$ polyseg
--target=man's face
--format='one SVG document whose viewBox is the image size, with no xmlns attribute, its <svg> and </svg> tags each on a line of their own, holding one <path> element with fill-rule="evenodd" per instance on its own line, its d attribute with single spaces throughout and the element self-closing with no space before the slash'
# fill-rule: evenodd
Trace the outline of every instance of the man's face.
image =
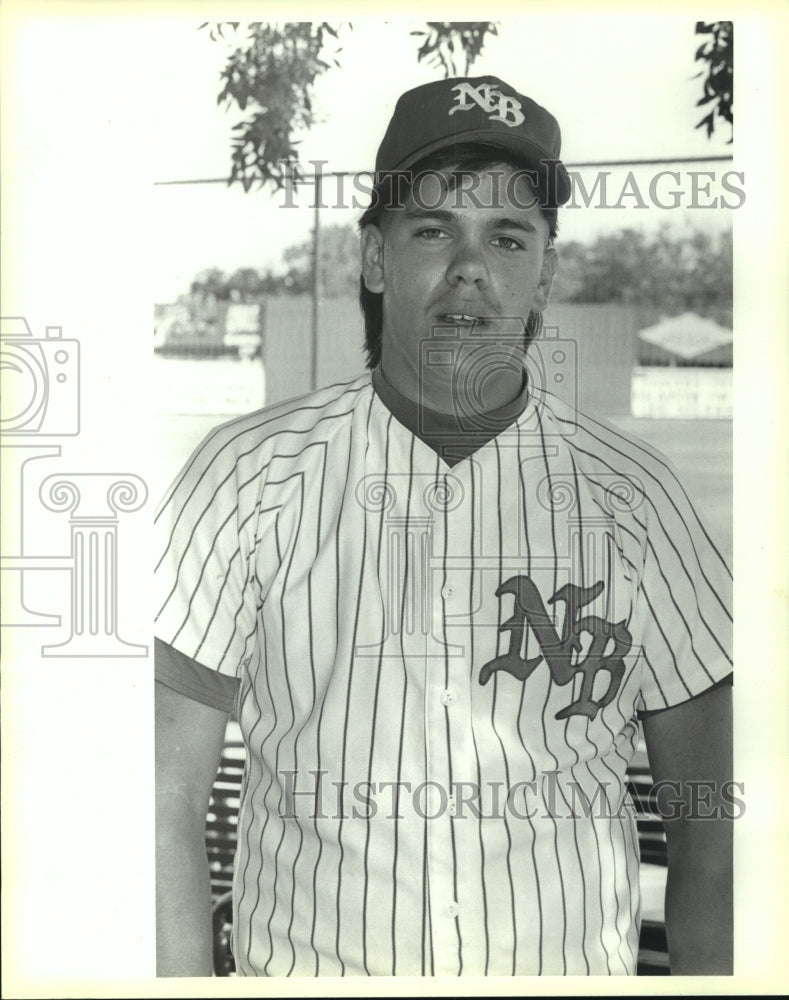
<svg viewBox="0 0 789 1000">
<path fill-rule="evenodd" d="M 380 229 L 368 225 L 362 236 L 363 276 L 370 291 L 383 293 L 383 372 L 417 377 L 421 345 L 433 336 L 437 327 L 456 327 L 462 336 L 476 326 L 476 336 L 501 329 L 512 335 L 520 321 L 518 345 L 522 353 L 522 330 L 531 310 L 542 311 L 547 302 L 556 262 L 556 251 L 547 247 L 549 232 L 527 177 L 510 166 L 501 165 L 471 176 L 453 190 L 433 175 L 426 175 L 404 208 L 387 211 Z"/>
</svg>

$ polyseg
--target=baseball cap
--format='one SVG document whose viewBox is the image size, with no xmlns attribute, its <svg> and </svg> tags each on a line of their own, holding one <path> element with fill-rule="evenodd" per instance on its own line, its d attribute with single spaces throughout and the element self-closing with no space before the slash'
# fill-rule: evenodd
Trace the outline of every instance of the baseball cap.
<svg viewBox="0 0 789 1000">
<path fill-rule="evenodd" d="M 549 195 L 552 202 L 559 206 L 571 197 L 571 185 L 567 170 L 560 160 L 561 136 L 558 122 L 548 111 L 495 76 L 453 78 L 431 82 L 408 91 L 399 98 L 376 158 L 376 174 L 380 174 L 404 170 L 439 150 L 462 143 L 478 143 L 505 151 L 527 167 L 540 171 L 547 178 Z"/>
</svg>

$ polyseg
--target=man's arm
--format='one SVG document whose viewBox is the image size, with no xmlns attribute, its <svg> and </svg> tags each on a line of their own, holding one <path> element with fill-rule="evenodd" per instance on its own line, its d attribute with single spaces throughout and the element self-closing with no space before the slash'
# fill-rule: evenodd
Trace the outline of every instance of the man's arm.
<svg viewBox="0 0 789 1000">
<path fill-rule="evenodd" d="M 732 777 L 732 720 L 731 687 L 724 684 L 675 707 L 645 716 L 644 729 L 653 781 L 673 783 L 660 794 L 668 847 L 668 872 L 666 894 L 666 924 L 671 970 L 673 975 L 733 974 L 732 856 L 733 852 L 732 821 L 725 814 L 721 792 Z M 700 818 L 715 813 L 719 819 Z M 670 809 L 665 808 L 671 801 L 678 803 Z"/>
<path fill-rule="evenodd" d="M 155 686 L 156 728 L 156 896 L 157 922 L 157 976 L 212 976 L 212 934 L 209 872 L 204 838 L 207 806 L 221 756 L 227 719 L 226 713 L 195 701 L 157 682 Z"/>
</svg>

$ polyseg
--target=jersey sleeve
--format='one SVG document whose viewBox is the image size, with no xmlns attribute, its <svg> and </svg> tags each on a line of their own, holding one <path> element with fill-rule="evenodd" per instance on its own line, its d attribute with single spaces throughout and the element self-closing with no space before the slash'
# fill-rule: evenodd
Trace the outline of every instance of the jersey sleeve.
<svg viewBox="0 0 789 1000">
<path fill-rule="evenodd" d="M 633 620 L 633 641 L 641 645 L 642 675 L 639 709 L 646 711 L 659 710 L 684 702 L 706 690 L 732 673 L 732 575 L 719 545 L 702 522 L 670 465 L 667 461 L 655 487 L 646 495 L 639 516 L 645 526 L 643 565 L 636 598 Z"/>
<path fill-rule="evenodd" d="M 155 642 L 155 681 L 191 699 L 228 714 L 235 713 L 239 684 L 237 679 L 212 671 L 186 656 L 156 637 Z"/>
<path fill-rule="evenodd" d="M 255 501 L 239 467 L 233 434 L 225 425 L 212 432 L 195 451 L 159 505 L 155 521 L 156 566 L 155 573 L 155 637 L 193 661 L 228 677 L 236 677 L 255 635 L 257 599 L 251 553 L 254 546 Z"/>
</svg>

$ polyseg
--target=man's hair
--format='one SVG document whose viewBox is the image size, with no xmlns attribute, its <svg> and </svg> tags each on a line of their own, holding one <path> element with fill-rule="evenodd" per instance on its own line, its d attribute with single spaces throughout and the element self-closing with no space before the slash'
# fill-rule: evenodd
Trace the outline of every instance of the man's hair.
<svg viewBox="0 0 789 1000">
<path fill-rule="evenodd" d="M 470 143 L 446 148 L 421 160 L 407 171 L 384 174 L 373 189 L 371 203 L 358 222 L 360 232 L 369 224 L 381 227 L 386 212 L 404 208 L 416 179 L 427 173 L 442 174 L 450 190 L 454 190 L 465 176 L 501 165 L 507 165 L 521 172 L 532 181 L 540 211 L 548 224 L 550 241 L 556 237 L 558 230 L 558 208 L 551 198 L 546 180 L 537 172 L 528 170 L 514 157 L 493 147 Z M 369 369 L 377 367 L 381 360 L 383 320 L 383 294 L 370 292 L 361 276 L 359 300 L 364 319 L 367 365 Z M 542 313 L 531 311 L 526 321 L 524 350 L 538 336 L 542 327 Z"/>
</svg>

